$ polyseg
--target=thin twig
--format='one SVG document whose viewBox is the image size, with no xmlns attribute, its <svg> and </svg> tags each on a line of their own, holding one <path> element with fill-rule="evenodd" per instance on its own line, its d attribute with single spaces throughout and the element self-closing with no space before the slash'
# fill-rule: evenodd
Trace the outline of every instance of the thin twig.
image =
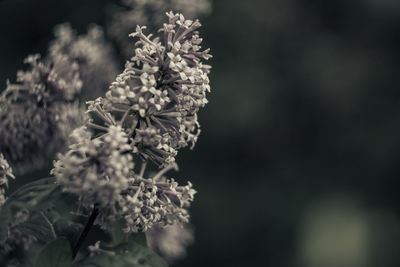
<svg viewBox="0 0 400 267">
<path fill-rule="evenodd" d="M 143 174 L 144 175 L 147 164 L 147 161 L 143 161 L 141 167 L 140 174 L 139 172 L 139 177 L 143 178 Z"/>
<path fill-rule="evenodd" d="M 74 260 L 85 239 L 94 223 L 94 222 L 97 217 L 99 213 L 97 207 L 95 206 L 89 218 L 87 223 L 78 240 L 76 244 L 73 249 L 73 258 Z"/>
<path fill-rule="evenodd" d="M 127 117 L 130 111 L 130 109 L 126 110 L 126 111 L 123 116 L 120 122 L 121 126 L 122 126 L 125 121 L 125 120 Z"/>
</svg>

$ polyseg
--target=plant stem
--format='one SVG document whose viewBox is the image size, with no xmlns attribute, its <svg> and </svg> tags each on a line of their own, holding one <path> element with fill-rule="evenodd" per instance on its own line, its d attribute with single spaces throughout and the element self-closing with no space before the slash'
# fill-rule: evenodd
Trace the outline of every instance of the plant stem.
<svg viewBox="0 0 400 267">
<path fill-rule="evenodd" d="M 94 222 L 97 217 L 99 213 L 97 207 L 95 206 L 89 218 L 87 223 L 78 240 L 76 244 L 73 249 L 73 258 L 74 260 L 85 239 L 94 223 Z"/>
<path fill-rule="evenodd" d="M 40 212 L 41 215 L 49 226 L 50 229 L 52 233 L 54 239 L 58 238 L 57 237 L 55 230 L 52 223 L 50 221 L 47 217 L 43 212 Z"/>
</svg>

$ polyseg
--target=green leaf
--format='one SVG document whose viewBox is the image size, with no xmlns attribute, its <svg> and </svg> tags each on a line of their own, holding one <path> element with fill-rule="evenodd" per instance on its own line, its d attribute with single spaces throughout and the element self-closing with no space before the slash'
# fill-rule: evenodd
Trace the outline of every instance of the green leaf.
<svg viewBox="0 0 400 267">
<path fill-rule="evenodd" d="M 57 236 L 61 236 L 66 238 L 69 240 L 70 244 L 76 244 L 83 229 L 84 228 L 82 224 L 77 223 L 67 220 L 56 220 L 53 225 Z"/>
<path fill-rule="evenodd" d="M 130 238 L 128 242 L 121 244 L 114 248 L 109 248 L 104 250 L 113 251 L 116 255 L 99 254 L 101 255 L 90 256 L 76 263 L 73 267 L 107 267 L 111 266 L 120 267 L 163 267 L 168 266 L 166 262 L 158 255 L 152 251 L 148 248 L 137 243 Z"/>
<path fill-rule="evenodd" d="M 44 178 L 28 184 L 24 185 L 10 196 L 0 211 L 0 239 L 4 237 L 7 233 L 8 225 L 12 220 L 14 215 L 21 210 L 29 210 L 29 220 L 17 226 L 18 229 L 34 236 L 39 242 L 46 243 L 50 240 L 54 239 L 59 236 L 64 236 L 71 242 L 75 242 L 79 233 L 82 228 L 82 225 L 71 221 L 73 218 L 72 212 L 76 210 L 77 202 L 77 197 L 73 195 L 62 192 L 60 186 L 55 183 L 55 178 Z"/>
<path fill-rule="evenodd" d="M 30 246 L 28 251 L 25 251 L 23 247 L 18 247 L 12 252 L 8 254 L 2 255 L 0 257 L 0 266 L 13 266 L 30 267 L 34 266 L 35 262 L 35 260 L 40 251 L 43 246 L 40 246 L 36 243 L 32 243 Z"/>
<path fill-rule="evenodd" d="M 142 246 L 147 247 L 147 243 L 146 234 L 143 232 L 140 232 L 136 233 L 130 234 L 129 239 L 134 242 Z"/>
<path fill-rule="evenodd" d="M 3 240 L 8 230 L 8 225 L 11 221 L 11 217 L 12 217 L 10 210 L 6 208 L 4 206 L 0 208 L 0 240 Z"/>
<path fill-rule="evenodd" d="M 52 178 L 46 178 L 35 181 L 27 184 L 23 186 L 16 191 L 12 194 L 10 196 L 6 202 L 10 207 L 17 208 L 24 208 L 29 210 L 30 208 L 34 207 L 38 208 L 42 205 L 47 205 L 47 200 L 51 199 L 52 195 L 51 193 L 56 190 L 58 186 L 55 182 L 55 178 L 51 177 Z"/>
<path fill-rule="evenodd" d="M 68 240 L 62 237 L 54 240 L 45 245 L 41 251 L 35 263 L 34 267 L 72 267 L 72 251 Z"/>
<path fill-rule="evenodd" d="M 123 231 L 123 228 L 126 227 L 126 223 L 124 219 L 120 219 L 122 220 L 118 220 L 112 223 L 110 234 L 112 242 L 113 245 L 116 246 L 124 242 L 127 242 L 128 240 L 128 234 Z"/>
<path fill-rule="evenodd" d="M 0 240 L 6 236 L 9 225 L 18 211 L 25 210 L 29 211 L 29 216 L 28 220 L 14 227 L 23 232 L 34 236 L 36 240 L 26 252 L 22 247 L 17 247 L 13 254 L 12 258 L 16 259 L 21 262 L 23 266 L 34 266 L 34 261 L 41 250 L 47 243 L 60 237 L 65 237 L 69 245 L 75 244 L 83 227 L 82 224 L 73 221 L 80 221 L 72 214 L 77 208 L 77 197 L 73 195 L 62 192 L 60 186 L 56 184 L 54 178 L 44 178 L 27 184 L 20 188 L 9 197 L 4 205 L 0 210 Z"/>
<path fill-rule="evenodd" d="M 113 246 L 116 246 L 129 240 L 131 240 L 145 247 L 147 247 L 147 245 L 146 236 L 144 232 L 135 233 L 133 234 L 129 233 L 125 233 L 123 230 L 126 226 L 126 222 L 123 218 L 119 220 L 112 223 L 110 234 Z"/>
<path fill-rule="evenodd" d="M 0 240 L 4 238 L 7 234 L 9 222 L 10 224 L 13 219 L 14 215 L 19 211 L 26 209 L 30 212 L 34 210 L 39 210 L 49 205 L 53 196 L 53 192 L 57 190 L 57 184 L 55 184 L 55 178 L 44 178 L 36 181 L 25 185 L 20 188 L 10 196 L 0 210 Z"/>
</svg>

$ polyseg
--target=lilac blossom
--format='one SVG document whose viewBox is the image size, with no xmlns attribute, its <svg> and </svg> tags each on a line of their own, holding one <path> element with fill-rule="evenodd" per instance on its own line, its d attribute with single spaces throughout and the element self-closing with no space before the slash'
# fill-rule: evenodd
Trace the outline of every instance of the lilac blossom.
<svg viewBox="0 0 400 267">
<path fill-rule="evenodd" d="M 134 51 L 134 47 L 129 39 L 128 35 L 136 30 L 136 25 L 147 25 L 151 31 L 154 31 L 161 27 L 164 22 L 164 14 L 172 10 L 181 13 L 191 19 L 204 15 L 208 15 L 211 11 L 211 0 L 167 0 L 163 1 L 157 0 L 122 0 L 120 6 L 112 6 L 108 11 L 109 15 L 109 19 L 107 27 L 107 31 L 109 35 L 116 43 L 125 57 L 131 57 Z"/>
</svg>

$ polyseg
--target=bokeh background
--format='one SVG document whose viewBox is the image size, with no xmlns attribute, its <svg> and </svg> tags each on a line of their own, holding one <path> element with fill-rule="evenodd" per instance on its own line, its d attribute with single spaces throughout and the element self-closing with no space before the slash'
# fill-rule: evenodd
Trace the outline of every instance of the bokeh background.
<svg viewBox="0 0 400 267">
<path fill-rule="evenodd" d="M 196 243 L 189 248 L 187 257 L 174 266 L 258 266 L 351 267 L 400 266 L 400 207 L 399 203 L 400 149 L 400 2 L 396 0 L 337 0 L 333 1 L 301 0 L 214 0 L 212 14 L 202 20 L 203 26 L 201 33 L 213 55 L 212 64 L 210 104 L 199 114 L 203 132 L 194 151 L 187 150 L 180 152 L 177 160 L 181 168 L 177 176 L 191 180 L 198 192 L 192 209 L 192 222 L 196 228 Z M 45 54 L 54 25 L 68 21 L 81 33 L 85 32 L 87 24 L 94 22 L 104 26 L 105 18 L 104 8 L 112 1 L 101 0 L 69 1 L 37 0 L 1 0 L 0 5 L 0 86 L 5 89 L 6 79 L 15 80 L 15 72 L 23 66 L 23 59 L 26 55 L 39 52 Z M 47 173 L 48 169 L 19 178 L 20 183 Z M 19 182 L 11 184 L 12 191 Z"/>
</svg>

